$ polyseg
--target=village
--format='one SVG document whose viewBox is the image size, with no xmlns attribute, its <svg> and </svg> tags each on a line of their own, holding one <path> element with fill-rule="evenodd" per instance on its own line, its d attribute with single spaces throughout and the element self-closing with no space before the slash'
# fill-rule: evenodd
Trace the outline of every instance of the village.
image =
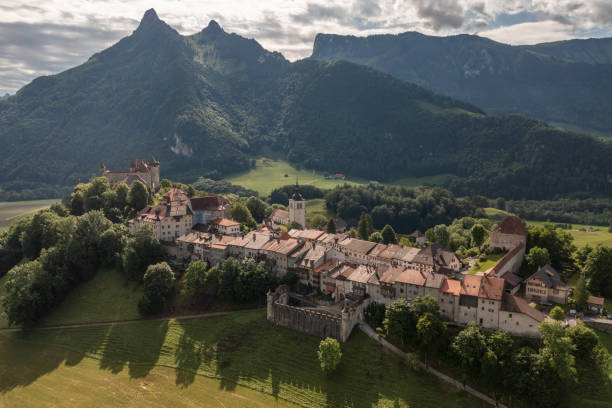
<svg viewBox="0 0 612 408">
<path fill-rule="evenodd" d="M 377 243 L 354 238 L 343 232 L 333 233 L 312 229 L 293 229 L 283 232 L 281 225 L 306 225 L 306 203 L 296 182 L 295 190 L 289 199 L 288 211 L 276 209 L 257 229 L 244 233 L 241 225 L 230 217 L 231 202 L 223 196 L 214 194 L 203 197 L 189 197 L 185 191 L 174 188 L 164 193 L 158 205 L 146 207 L 128 222 L 132 234 L 143 227 L 149 227 L 163 244 L 168 256 L 178 265 L 185 265 L 194 260 L 201 260 L 212 266 L 220 265 L 227 257 L 260 261 L 279 279 L 290 273 L 297 275 L 300 284 L 307 288 L 311 296 L 304 296 L 289 292 L 286 286 L 279 287 L 267 296 L 267 318 L 275 323 L 323 337 L 330 336 L 346 342 L 353 327 L 364 319 L 364 310 L 373 302 L 388 305 L 401 297 L 411 301 L 420 296 L 430 295 L 438 302 L 443 318 L 451 324 L 464 326 L 472 322 L 487 330 L 503 330 L 518 336 L 538 337 L 538 324 L 550 318 L 529 303 L 567 304 L 571 289 L 552 266 L 546 265 L 524 281 L 517 273 L 525 255 L 527 229 L 518 217 L 509 214 L 490 234 L 489 247 L 505 253 L 492 268 L 477 274 L 470 275 L 460 256 L 438 244 L 425 245 L 425 236 L 420 233 L 413 234 L 414 246 Z M 142 161 L 131 169 L 133 174 L 122 177 L 103 168 L 102 175 L 111 175 L 110 182 L 121 179 L 129 181 L 146 170 L 146 166 L 157 169 L 152 176 L 139 175 L 152 188 L 159 184 L 159 164 L 152 158 L 147 165 Z M 598 314 L 603 307 L 603 298 L 589 297 L 589 309 Z"/>
</svg>

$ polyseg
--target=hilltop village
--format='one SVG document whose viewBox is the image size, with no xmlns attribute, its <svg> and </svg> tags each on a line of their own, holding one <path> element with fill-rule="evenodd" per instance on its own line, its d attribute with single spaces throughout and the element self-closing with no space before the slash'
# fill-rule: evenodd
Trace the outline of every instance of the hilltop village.
<svg viewBox="0 0 612 408">
<path fill-rule="evenodd" d="M 549 290 L 562 304 L 567 301 L 568 289 L 559 279 L 557 272 L 548 264 L 526 281 L 528 299 L 517 296 L 523 280 L 516 274 L 525 254 L 527 229 L 517 217 L 509 216 L 491 232 L 489 247 L 506 252 L 496 265 L 483 273 L 468 275 L 460 256 L 438 244 L 414 247 L 377 243 L 354 238 L 345 233 L 334 234 L 312 229 L 293 229 L 283 232 L 278 226 L 291 223 L 305 225 L 306 203 L 297 184 L 289 200 L 288 211 L 277 210 L 255 230 L 244 233 L 240 224 L 230 218 L 231 201 L 220 195 L 210 194 L 204 197 L 189 197 L 185 191 L 174 188 L 164 193 L 158 205 L 144 207 L 128 224 L 132 233 L 144 227 L 149 227 L 163 244 L 168 256 L 177 264 L 187 265 L 191 260 L 201 260 L 215 267 L 228 257 L 261 260 L 278 279 L 291 272 L 299 276 L 299 282 L 320 295 L 318 301 L 291 293 L 285 285 L 268 294 L 267 318 L 276 323 L 321 336 L 330 336 L 342 341 L 347 339 L 354 325 L 363 319 L 364 309 L 372 302 L 388 305 L 400 297 L 410 301 L 421 295 L 429 295 L 438 301 L 442 315 L 448 322 L 463 326 L 473 322 L 485 329 L 507 331 L 515 335 L 539 336 L 538 326 L 547 316 L 529 305 L 528 300 L 545 301 Z"/>
</svg>

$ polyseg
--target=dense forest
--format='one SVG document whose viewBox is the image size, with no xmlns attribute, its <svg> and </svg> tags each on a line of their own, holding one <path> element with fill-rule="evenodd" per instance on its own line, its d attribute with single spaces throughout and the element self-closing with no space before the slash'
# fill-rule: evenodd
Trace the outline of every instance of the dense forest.
<svg viewBox="0 0 612 408">
<path fill-rule="evenodd" d="M 485 214 L 468 199 L 454 197 L 452 193 L 442 188 L 421 188 L 387 187 L 377 190 L 368 187 L 344 185 L 336 188 L 326 194 L 326 207 L 336 215 L 344 219 L 351 225 L 355 225 L 361 214 L 367 213 L 371 215 L 374 228 L 381 229 L 388 224 L 392 226 L 397 233 L 409 234 L 418 229 L 423 232 L 429 228 L 439 224 L 451 224 L 454 219 L 469 216 L 480 217 Z"/>
<path fill-rule="evenodd" d="M 47 195 L 44 189 L 71 186 L 95 173 L 103 160 L 110 169 L 123 169 L 132 158 L 155 156 L 161 163 L 164 176 L 192 184 L 200 177 L 216 180 L 229 173 L 249 170 L 253 158 L 263 151 L 272 151 L 287 158 L 294 165 L 386 182 L 414 176 L 450 175 L 445 186 L 459 196 L 476 194 L 511 199 L 550 199 L 579 193 L 611 198 L 612 145 L 591 138 L 555 129 L 537 121 L 518 116 L 489 116 L 472 104 L 452 99 L 370 68 L 343 61 L 323 62 L 310 59 L 290 63 L 279 54 L 267 51 L 255 41 L 226 33 L 215 21 L 196 35 L 183 37 L 148 10 L 136 31 L 111 47 L 92 56 L 86 63 L 57 75 L 37 78 L 14 95 L 0 102 L 0 142 L 4 147 L 0 170 L 0 200 L 17 197 L 24 188 Z"/>
</svg>

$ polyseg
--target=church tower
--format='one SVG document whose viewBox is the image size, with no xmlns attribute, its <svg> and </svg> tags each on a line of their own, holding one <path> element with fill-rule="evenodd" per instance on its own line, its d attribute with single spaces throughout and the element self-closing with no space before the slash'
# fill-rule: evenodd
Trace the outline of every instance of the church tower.
<svg viewBox="0 0 612 408">
<path fill-rule="evenodd" d="M 293 195 L 289 198 L 289 221 L 298 223 L 305 229 L 306 202 L 299 192 L 299 185 L 296 179 L 295 191 Z"/>
</svg>

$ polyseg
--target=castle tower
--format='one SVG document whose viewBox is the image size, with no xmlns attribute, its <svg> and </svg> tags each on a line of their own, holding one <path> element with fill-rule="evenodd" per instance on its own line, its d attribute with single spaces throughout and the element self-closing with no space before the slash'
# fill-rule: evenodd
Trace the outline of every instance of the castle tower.
<svg viewBox="0 0 612 408">
<path fill-rule="evenodd" d="M 305 229 L 306 202 L 299 192 L 299 185 L 296 178 L 296 183 L 295 190 L 294 194 L 290 197 L 289 202 L 289 219 L 290 223 L 295 222 L 299 224 Z"/>
<path fill-rule="evenodd" d="M 151 178 L 152 188 L 155 192 L 159 187 L 160 183 L 160 174 L 159 170 L 160 163 L 152 156 L 151 156 L 148 163 L 151 173 Z"/>
</svg>

